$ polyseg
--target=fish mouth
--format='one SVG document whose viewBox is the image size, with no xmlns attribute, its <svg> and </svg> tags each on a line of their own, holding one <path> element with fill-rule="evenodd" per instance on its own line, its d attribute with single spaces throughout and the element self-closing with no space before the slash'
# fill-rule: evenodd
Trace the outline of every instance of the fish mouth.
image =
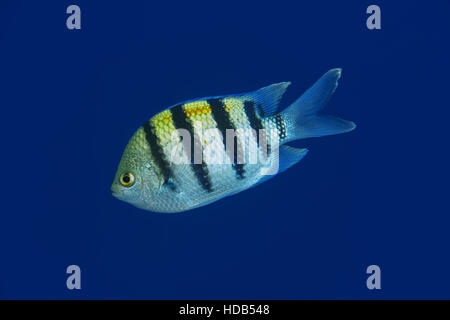
<svg viewBox="0 0 450 320">
<path fill-rule="evenodd" d="M 118 199 L 122 199 L 123 197 L 122 198 L 122 193 L 118 192 L 112 192 L 112 196 Z"/>
<path fill-rule="evenodd" d="M 114 192 L 113 190 L 112 195 L 113 196 L 117 198 L 120 198 L 121 194 L 120 192 Z"/>
<path fill-rule="evenodd" d="M 123 195 L 123 191 L 118 188 L 114 183 L 111 187 L 111 191 L 113 196 L 119 199 L 121 199 Z"/>
</svg>

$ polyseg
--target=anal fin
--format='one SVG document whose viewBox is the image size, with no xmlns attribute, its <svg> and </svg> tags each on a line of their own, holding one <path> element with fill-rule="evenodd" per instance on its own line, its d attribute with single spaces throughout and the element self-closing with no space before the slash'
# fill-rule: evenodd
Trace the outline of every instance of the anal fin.
<svg viewBox="0 0 450 320">
<path fill-rule="evenodd" d="M 255 186 L 266 181 L 275 176 L 279 173 L 283 172 L 294 165 L 302 160 L 304 156 L 308 153 L 308 149 L 304 148 L 296 148 L 285 145 L 279 147 L 278 152 L 273 152 L 271 156 L 272 157 L 271 162 L 271 167 L 268 171 L 268 174 L 264 175 L 255 185 Z M 275 163 L 276 163 L 278 161 L 278 170 Z"/>
</svg>

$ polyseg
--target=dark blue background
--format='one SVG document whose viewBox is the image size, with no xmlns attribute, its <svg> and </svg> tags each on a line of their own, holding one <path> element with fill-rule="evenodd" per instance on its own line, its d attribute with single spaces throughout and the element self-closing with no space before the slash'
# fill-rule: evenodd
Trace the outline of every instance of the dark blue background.
<svg viewBox="0 0 450 320">
<path fill-rule="evenodd" d="M 0 260 L 0 298 L 140 298 L 161 299 L 184 298 L 266 298 L 275 299 L 326 298 L 450 298 L 448 130 L 449 115 L 449 1 L 325 1 L 219 2 L 79 1 L 1 1 L 0 6 L 0 102 L 2 117 Z M 351 133 L 295 142 L 295 146 L 307 146 L 311 151 L 300 164 L 261 186 L 190 212 L 168 215 L 142 211 L 112 197 L 109 189 L 123 149 L 134 131 L 147 119 L 168 106 L 190 98 L 247 91 L 280 81 L 293 81 L 282 103 L 286 106 L 330 68 L 343 67 L 343 78 L 326 111 L 358 123 L 357 129 Z M 76 264 L 82 268 L 82 291 L 66 290 L 66 266 Z M 366 268 L 373 263 L 382 267 L 382 290 L 369 291 L 366 287 Z M 66 7 L 72 3 L 82 7 L 82 30 L 66 29 Z M 382 31 L 366 29 L 366 7 L 378 3 L 382 13 Z"/>
</svg>

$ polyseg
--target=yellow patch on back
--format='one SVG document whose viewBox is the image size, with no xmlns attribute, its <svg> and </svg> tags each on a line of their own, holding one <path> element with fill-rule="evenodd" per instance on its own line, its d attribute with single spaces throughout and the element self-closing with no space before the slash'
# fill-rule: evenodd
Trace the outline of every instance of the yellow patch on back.
<svg viewBox="0 0 450 320">
<path fill-rule="evenodd" d="M 190 118 L 192 118 L 198 116 L 206 115 L 211 113 L 211 108 L 207 102 L 203 100 L 192 102 L 184 104 L 184 111 L 186 115 Z"/>
<path fill-rule="evenodd" d="M 176 129 L 173 123 L 171 111 L 166 110 L 154 116 L 151 120 L 152 124 L 155 129 L 155 133 L 160 140 L 162 145 L 164 145 L 169 142 L 172 142 L 172 134 Z"/>
<path fill-rule="evenodd" d="M 192 125 L 195 130 L 204 130 L 214 128 L 216 127 L 216 122 L 215 122 L 211 112 L 211 107 L 206 100 L 201 100 L 197 101 L 191 102 L 184 104 L 183 108 L 186 115 L 189 119 Z"/>
</svg>

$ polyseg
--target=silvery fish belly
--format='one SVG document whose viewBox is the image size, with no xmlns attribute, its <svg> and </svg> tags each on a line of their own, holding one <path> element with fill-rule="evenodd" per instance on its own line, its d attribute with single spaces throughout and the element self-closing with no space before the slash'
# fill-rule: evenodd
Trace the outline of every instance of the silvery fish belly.
<svg viewBox="0 0 450 320">
<path fill-rule="evenodd" d="M 336 88 L 341 74 L 341 69 L 331 69 L 298 99 L 280 113 L 278 109 L 279 102 L 290 83 L 286 82 L 271 85 L 252 92 L 231 95 L 202 98 L 180 103 L 161 112 L 154 116 L 135 132 L 125 149 L 111 188 L 114 196 L 135 206 L 149 211 L 170 213 L 185 211 L 211 203 L 227 196 L 235 194 L 265 181 L 277 174 L 286 170 L 303 158 L 309 150 L 290 147 L 284 143 L 294 140 L 343 133 L 353 130 L 356 126 L 353 122 L 318 113 L 326 103 Z"/>
</svg>

